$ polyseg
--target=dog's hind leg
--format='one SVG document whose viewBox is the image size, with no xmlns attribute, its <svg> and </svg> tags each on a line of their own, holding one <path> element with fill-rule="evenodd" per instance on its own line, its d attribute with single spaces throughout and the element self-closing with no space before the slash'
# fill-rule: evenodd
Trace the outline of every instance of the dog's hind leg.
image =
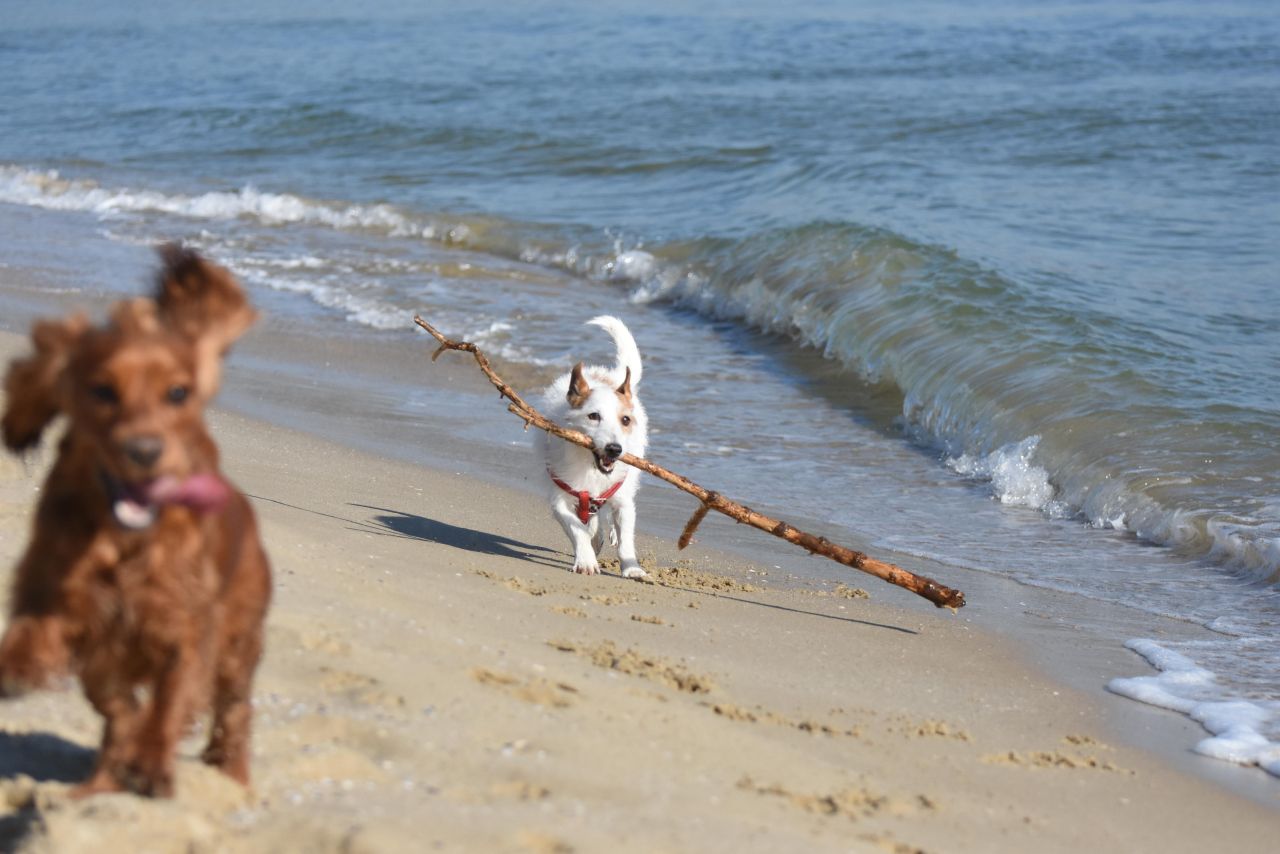
<svg viewBox="0 0 1280 854">
<path fill-rule="evenodd" d="M 643 578 L 647 573 L 641 567 L 637 558 L 634 539 L 635 531 L 636 512 L 634 503 L 628 500 L 618 501 L 613 511 L 617 537 L 618 552 L 622 573 L 625 578 Z"/>
<path fill-rule="evenodd" d="M 594 517 L 588 527 L 592 536 L 591 541 L 593 550 L 597 557 L 601 554 L 605 546 L 606 533 L 608 533 L 612 544 L 616 544 L 616 536 L 613 532 L 614 528 L 613 523 L 606 523 L 602 517 L 606 510 L 602 510 Z"/>
<path fill-rule="evenodd" d="M 613 510 L 613 506 L 609 505 L 601 509 L 598 514 L 599 526 L 593 538 L 593 544 L 598 555 L 602 552 L 605 546 L 606 537 L 609 546 L 615 547 L 619 544 L 617 517 Z"/>
</svg>

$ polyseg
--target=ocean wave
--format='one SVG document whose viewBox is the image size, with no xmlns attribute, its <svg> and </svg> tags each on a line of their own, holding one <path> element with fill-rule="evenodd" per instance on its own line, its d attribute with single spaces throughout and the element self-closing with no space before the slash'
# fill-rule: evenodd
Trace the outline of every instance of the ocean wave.
<svg viewBox="0 0 1280 854">
<path fill-rule="evenodd" d="M 55 170 L 34 170 L 18 166 L 0 166 L 0 201 L 54 210 L 83 211 L 106 217 L 130 213 L 161 213 L 202 220 L 229 220 L 243 217 L 255 219 L 264 225 L 302 224 L 317 225 L 338 229 L 365 229 L 382 231 L 393 236 L 413 236 L 431 239 L 450 236 L 450 228 L 439 234 L 434 224 L 410 217 L 388 205 L 330 204 L 290 194 L 263 192 L 251 186 L 225 191 L 213 191 L 197 195 L 171 194 L 148 190 L 103 187 L 93 180 L 64 178 Z"/>
<path fill-rule="evenodd" d="M 1220 450 L 1212 447 L 1214 423 L 1185 414 L 1175 378 L 1168 389 L 1151 380 L 1161 369 L 1157 348 L 1141 353 L 1108 316 L 1090 318 L 1046 306 L 1017 285 L 935 247 L 911 243 L 895 235 L 843 225 L 820 225 L 741 241 L 708 240 L 696 248 L 635 250 L 618 247 L 613 260 L 592 267 L 570 256 L 554 260 L 583 274 L 625 283 L 633 303 L 664 302 L 788 338 L 831 359 L 870 384 L 894 384 L 902 396 L 900 427 L 917 443 L 940 449 L 943 461 L 960 476 L 990 482 L 994 498 L 1060 518 L 1078 515 L 1092 527 L 1112 529 L 1232 567 L 1258 583 L 1273 584 L 1280 580 L 1280 523 L 1255 511 L 1279 485 L 1270 471 L 1258 478 L 1256 461 L 1278 453 L 1266 429 L 1223 423 Z M 1166 419 L 1170 428 L 1153 432 L 1148 423 Z M 1072 348 L 1097 354 L 1086 363 Z"/>
<path fill-rule="evenodd" d="M 1055 490 L 1045 469 L 1031 460 L 1040 442 L 1040 436 L 1031 436 L 1019 442 L 1006 445 L 984 456 L 964 454 L 946 459 L 947 466 L 962 476 L 989 482 L 994 495 L 1003 504 L 1024 506 L 1054 515 L 1066 515 L 1067 510 L 1062 503 L 1054 500 Z"/>
<path fill-rule="evenodd" d="M 377 330 L 402 330 L 406 328 L 406 312 L 395 304 L 369 296 L 363 296 L 351 292 L 349 285 L 328 284 L 308 278 L 288 277 L 270 274 L 259 269 L 236 264 L 234 260 L 227 260 L 228 266 L 241 277 L 251 284 L 277 291 L 299 294 L 324 307 L 337 311 L 348 321 Z"/>
<path fill-rule="evenodd" d="M 1186 367 L 1155 334 L 1121 325 L 1109 315 L 1039 298 L 1032 290 L 939 247 L 918 243 L 893 233 L 846 223 L 818 223 L 735 238 L 706 237 L 651 246 L 637 239 L 474 217 L 432 215 L 383 204 L 347 204 L 252 188 L 192 194 L 105 187 L 89 180 L 63 178 L 57 171 L 0 165 L 0 201 L 61 210 L 82 210 L 106 219 L 125 214 L 166 214 L 207 221 L 250 219 L 269 227 L 303 225 L 429 241 L 550 268 L 619 287 L 634 304 L 669 304 L 791 340 L 834 361 L 866 383 L 896 386 L 901 397 L 900 428 L 915 442 L 940 451 L 940 457 L 957 475 L 989 482 L 996 499 L 1059 517 L 1078 515 L 1093 527 L 1120 531 L 1234 568 L 1256 583 L 1280 581 L 1280 520 L 1258 511 L 1280 488 L 1275 472 L 1255 461 L 1277 457 L 1274 413 L 1185 414 L 1190 396 L 1177 386 Z M 405 307 L 339 280 L 255 271 L 264 287 L 297 292 L 355 322 L 383 330 L 403 327 Z M 1206 386 L 1202 378 L 1191 377 L 1193 389 Z"/>
</svg>

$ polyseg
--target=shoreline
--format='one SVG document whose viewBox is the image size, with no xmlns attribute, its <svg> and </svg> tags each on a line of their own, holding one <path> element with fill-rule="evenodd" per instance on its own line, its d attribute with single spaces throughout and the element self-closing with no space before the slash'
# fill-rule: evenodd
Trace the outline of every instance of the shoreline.
<svg viewBox="0 0 1280 854">
<path fill-rule="evenodd" d="M 697 501 L 657 478 L 645 477 L 637 528 L 651 548 L 676 558 L 707 553 L 754 571 L 770 586 L 790 591 L 824 592 L 842 585 L 867 589 L 871 602 L 903 619 L 935 619 L 996 636 L 1026 666 L 1086 698 L 1111 737 L 1140 748 L 1174 768 L 1273 809 L 1280 809 L 1280 784 L 1264 771 L 1202 756 L 1190 748 L 1209 734 L 1193 719 L 1107 692 L 1104 687 L 1111 678 L 1149 673 L 1147 663 L 1122 645 L 1127 637 L 1200 637 L 1210 633 L 1193 623 L 906 553 L 879 553 L 865 540 L 744 495 L 730 496 L 778 518 L 966 592 L 970 604 L 951 615 L 911 593 L 802 550 L 716 513 L 708 513 L 688 551 L 675 552 L 675 542 Z M 273 385 L 262 371 L 312 350 L 304 360 L 329 371 L 335 363 L 347 366 L 350 376 L 338 384 L 352 399 L 320 410 L 330 387 L 322 384 L 291 388 L 288 401 L 225 390 L 219 402 L 223 407 L 377 455 L 457 473 L 497 487 L 516 490 L 540 508 L 543 494 L 541 475 L 528 449 L 530 437 L 466 354 L 447 354 L 432 363 L 435 342 L 424 332 L 411 338 L 386 334 L 317 336 L 307 331 L 285 340 L 268 333 L 228 368 L 249 387 Z M 552 524 L 545 544 L 561 550 L 559 527 Z M 521 394 L 529 392 L 517 373 L 504 376 Z M 466 419 L 451 416 L 451 406 L 468 412 Z M 1091 615 L 1088 624 L 1075 619 L 1082 610 Z M 305 373 L 302 364 L 293 364 L 289 374 Z M 661 462 L 659 446 L 652 458 Z"/>
<path fill-rule="evenodd" d="M 1187 720 L 1104 694 L 1086 673 L 1106 666 L 1053 611 L 1056 594 L 910 558 L 902 563 L 966 590 L 973 604 L 954 617 L 853 572 L 844 583 L 869 589 L 872 599 L 844 598 L 819 582 L 800 551 L 709 517 L 690 551 L 677 555 L 672 542 L 693 501 L 651 481 L 640 493 L 641 554 L 668 573 L 664 585 L 571 575 L 561 532 L 533 494 L 517 426 L 470 364 L 429 366 L 430 341 L 421 342 L 421 362 L 385 358 L 401 345 L 275 327 L 267 318 L 232 358 L 212 422 L 229 475 L 254 499 L 278 579 L 266 661 L 258 681 L 254 792 L 249 798 L 184 755 L 177 802 L 167 803 L 117 796 L 71 805 L 62 793 L 97 741 L 98 721 L 75 692 L 36 695 L 3 706 L 3 737 L 14 750 L 0 785 L 11 813 L 0 816 L 0 833 L 26 832 L 23 850 L 132 850 L 142 841 L 207 850 L 396 850 L 429 838 L 447 850 L 775 850 L 779 848 L 960 851 L 1115 849 L 1197 850 L 1229 839 L 1237 850 L 1263 850 L 1278 820 L 1268 789 L 1229 780 L 1230 793 L 1207 781 L 1251 772 L 1188 754 L 1173 733 L 1197 728 Z M 10 566 L 24 542 L 39 465 L 28 472 L 10 456 L 1 467 L 3 558 Z M 476 436 L 457 435 L 448 412 L 410 419 L 402 409 L 461 408 L 484 423 Z M 363 372 L 401 389 L 409 376 L 422 383 L 388 408 L 389 390 L 358 381 Z M 23 336 L 0 335 L 4 361 L 25 345 Z M 273 424 L 285 411 L 304 432 Z"/>
</svg>

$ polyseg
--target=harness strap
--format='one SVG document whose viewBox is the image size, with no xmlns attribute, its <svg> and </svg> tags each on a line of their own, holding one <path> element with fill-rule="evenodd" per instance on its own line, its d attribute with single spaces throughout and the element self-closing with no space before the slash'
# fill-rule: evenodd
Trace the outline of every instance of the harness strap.
<svg viewBox="0 0 1280 854">
<path fill-rule="evenodd" d="M 625 478 L 613 485 L 598 497 L 592 497 L 587 490 L 576 490 L 560 479 L 548 468 L 548 473 L 554 484 L 567 493 L 577 498 L 578 504 L 576 512 L 578 517 L 583 524 L 587 524 L 592 516 L 618 491 L 625 481 Z"/>
</svg>

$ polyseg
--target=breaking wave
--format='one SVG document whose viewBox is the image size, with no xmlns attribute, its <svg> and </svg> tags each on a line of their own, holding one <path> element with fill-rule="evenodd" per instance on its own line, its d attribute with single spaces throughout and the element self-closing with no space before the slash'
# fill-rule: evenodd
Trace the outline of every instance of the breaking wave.
<svg viewBox="0 0 1280 854">
<path fill-rule="evenodd" d="M 104 187 L 91 180 L 63 178 L 58 172 L 0 165 L 0 202 L 91 213 L 102 218 L 165 215 L 204 221 L 248 220 L 267 228 L 299 225 L 435 242 L 572 273 L 595 283 L 616 285 L 633 303 L 666 303 L 787 339 L 820 353 L 868 384 L 896 388 L 901 400 L 898 427 L 963 477 L 988 484 L 995 499 L 1060 517 L 1078 515 L 1089 524 L 1216 561 L 1254 582 L 1273 584 L 1280 576 L 1280 415 L 1222 397 L 1223 381 L 1191 366 L 1150 333 L 1061 293 L 1047 300 L 1031 285 L 1014 281 L 946 250 L 878 229 L 843 223 L 820 223 L 729 238 L 709 236 L 655 245 L 614 235 L 483 218 L 425 214 L 386 204 L 338 203 L 247 187 L 190 194 Z M 267 288 L 297 291 L 357 324 L 382 329 L 400 328 L 406 306 L 392 294 L 364 292 L 342 277 L 303 280 L 254 269 L 247 278 Z"/>
</svg>

